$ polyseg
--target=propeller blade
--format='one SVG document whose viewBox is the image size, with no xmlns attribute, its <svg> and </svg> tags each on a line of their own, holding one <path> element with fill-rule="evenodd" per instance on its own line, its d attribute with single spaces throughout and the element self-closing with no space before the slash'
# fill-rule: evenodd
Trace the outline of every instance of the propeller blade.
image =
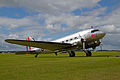
<svg viewBox="0 0 120 80">
<path fill-rule="evenodd" d="M 82 45 L 83 46 L 83 50 L 85 50 L 85 41 L 82 37 L 81 39 Z"/>
<path fill-rule="evenodd" d="M 100 48 L 102 52 L 103 49 L 103 45 L 102 40 L 100 40 L 101 44 L 100 42 Z"/>
<path fill-rule="evenodd" d="M 83 50 L 85 50 L 85 42 L 83 42 Z"/>
</svg>

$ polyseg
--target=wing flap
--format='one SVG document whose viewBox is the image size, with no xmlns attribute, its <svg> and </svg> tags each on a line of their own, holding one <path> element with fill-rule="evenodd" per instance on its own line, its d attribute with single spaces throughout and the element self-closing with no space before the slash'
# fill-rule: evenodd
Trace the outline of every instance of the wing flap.
<svg viewBox="0 0 120 80">
<path fill-rule="evenodd" d="M 34 47 L 39 48 L 50 50 L 54 51 L 55 50 L 59 50 L 64 48 L 71 47 L 71 44 L 65 43 L 52 42 L 42 41 L 32 41 L 20 40 L 10 39 L 6 39 L 8 40 L 4 40 L 9 43 L 21 45 Z"/>
</svg>

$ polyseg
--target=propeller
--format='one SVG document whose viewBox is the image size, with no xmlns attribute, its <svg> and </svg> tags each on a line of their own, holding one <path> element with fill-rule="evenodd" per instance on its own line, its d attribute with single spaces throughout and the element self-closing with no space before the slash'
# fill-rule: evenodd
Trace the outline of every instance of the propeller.
<svg viewBox="0 0 120 80">
<path fill-rule="evenodd" d="M 103 44 L 101 39 L 100 41 L 100 46 L 101 52 L 103 49 Z"/>
<path fill-rule="evenodd" d="M 85 49 L 85 40 L 86 42 L 85 38 L 84 40 L 85 34 L 83 38 L 80 34 L 79 36 L 81 37 L 81 41 L 83 46 L 83 52 Z"/>
<path fill-rule="evenodd" d="M 85 50 L 85 39 L 81 38 L 81 41 L 83 46 L 83 50 Z"/>
</svg>

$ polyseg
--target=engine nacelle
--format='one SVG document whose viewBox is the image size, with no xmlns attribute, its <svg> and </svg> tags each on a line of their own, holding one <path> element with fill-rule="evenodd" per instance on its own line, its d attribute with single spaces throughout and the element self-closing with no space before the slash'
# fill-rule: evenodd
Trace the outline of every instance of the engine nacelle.
<svg viewBox="0 0 120 80">
<path fill-rule="evenodd" d="M 100 40 L 96 41 L 86 44 L 88 45 L 85 46 L 89 46 L 86 48 L 93 48 L 94 49 L 101 44 Z"/>
</svg>

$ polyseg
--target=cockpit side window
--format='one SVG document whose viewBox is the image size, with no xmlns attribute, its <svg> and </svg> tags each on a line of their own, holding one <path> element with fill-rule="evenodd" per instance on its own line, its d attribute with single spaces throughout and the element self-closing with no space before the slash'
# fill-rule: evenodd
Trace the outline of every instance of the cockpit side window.
<svg viewBox="0 0 120 80">
<path fill-rule="evenodd" d="M 98 29 L 94 29 L 96 30 L 92 30 L 91 33 L 93 33 L 99 31 Z"/>
</svg>

